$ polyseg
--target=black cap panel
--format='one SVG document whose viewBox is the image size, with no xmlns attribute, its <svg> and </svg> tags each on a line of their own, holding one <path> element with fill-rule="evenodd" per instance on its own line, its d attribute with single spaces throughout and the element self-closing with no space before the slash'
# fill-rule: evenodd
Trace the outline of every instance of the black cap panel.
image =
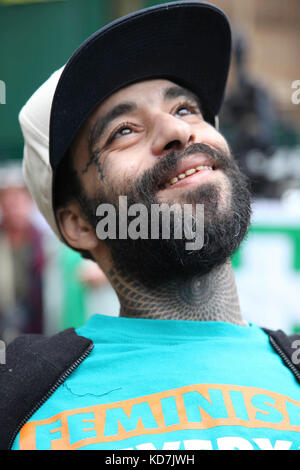
<svg viewBox="0 0 300 470">
<path fill-rule="evenodd" d="M 229 23 L 224 14 L 218 9 L 208 4 L 199 2 L 176 2 L 142 10 L 117 20 L 94 34 L 75 52 L 67 64 L 58 83 L 52 105 L 50 125 L 50 160 L 53 170 L 57 167 L 70 145 L 77 132 L 90 113 L 108 96 L 125 86 L 138 81 L 154 78 L 165 78 L 182 85 L 194 92 L 200 98 L 207 120 L 214 123 L 214 118 L 219 112 L 221 106 L 229 68 L 231 49 L 231 35 Z"/>
</svg>

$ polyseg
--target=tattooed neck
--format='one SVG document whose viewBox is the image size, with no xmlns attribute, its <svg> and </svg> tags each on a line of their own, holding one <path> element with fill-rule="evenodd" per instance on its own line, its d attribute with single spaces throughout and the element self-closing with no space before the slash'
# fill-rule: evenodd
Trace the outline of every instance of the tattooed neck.
<svg viewBox="0 0 300 470">
<path fill-rule="evenodd" d="M 135 318 L 189 320 L 198 321 L 222 321 L 236 324 L 245 325 L 241 315 L 236 286 L 231 263 L 228 262 L 203 276 L 194 276 L 183 281 L 173 280 L 154 290 L 150 290 L 135 280 L 122 276 L 113 269 L 108 274 L 109 279 L 117 293 L 121 305 L 120 316 Z"/>
</svg>

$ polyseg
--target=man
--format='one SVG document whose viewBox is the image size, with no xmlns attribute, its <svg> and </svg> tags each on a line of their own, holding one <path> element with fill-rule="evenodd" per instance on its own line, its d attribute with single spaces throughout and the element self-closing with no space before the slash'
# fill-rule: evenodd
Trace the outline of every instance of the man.
<svg viewBox="0 0 300 470">
<path fill-rule="evenodd" d="M 119 319 L 98 314 L 76 332 L 67 330 L 49 339 L 24 336 L 12 345 L 7 366 L 4 372 L 2 410 L 6 425 L 1 439 L 6 447 L 16 449 L 272 449 L 299 448 L 299 373 L 296 366 L 295 344 L 282 334 L 269 333 L 242 320 L 230 258 L 246 234 L 250 216 L 250 199 L 246 181 L 235 164 L 226 141 L 215 127 L 228 72 L 230 53 L 230 29 L 225 15 L 213 6 L 199 2 L 176 2 L 141 11 L 117 21 L 98 32 L 78 49 L 63 70 L 56 72 L 33 96 L 21 111 L 20 120 L 25 139 L 24 164 L 25 178 L 41 210 L 54 230 L 65 243 L 98 263 L 117 292 L 121 306 Z M 170 223 L 170 237 L 163 238 L 165 212 L 158 227 L 159 237 L 138 237 L 132 225 L 133 203 L 147 209 L 146 217 L 139 219 L 141 226 L 149 222 L 152 206 L 176 204 Z M 112 215 L 116 214 L 117 236 L 102 237 L 103 206 Z M 181 238 L 177 236 L 176 225 L 185 204 L 191 208 L 189 229 Z M 186 244 L 196 242 L 198 219 L 202 218 L 199 204 L 204 206 L 203 244 L 196 249 Z M 128 233 L 124 237 L 124 201 L 128 204 L 126 212 Z M 283 350 L 278 344 L 282 336 L 285 342 Z M 50 132 L 48 145 L 48 123 L 50 118 Z M 18 397 L 11 390 L 20 390 Z"/>
<path fill-rule="evenodd" d="M 0 263 L 1 267 L 0 278 L 0 338 L 8 343 L 22 333 L 41 333 L 43 329 L 42 280 L 44 264 L 44 255 L 42 247 L 42 234 L 32 219 L 33 205 L 31 197 L 24 183 L 21 166 L 11 163 L 0 166 L 0 211 L 1 215 L 0 228 Z"/>
</svg>

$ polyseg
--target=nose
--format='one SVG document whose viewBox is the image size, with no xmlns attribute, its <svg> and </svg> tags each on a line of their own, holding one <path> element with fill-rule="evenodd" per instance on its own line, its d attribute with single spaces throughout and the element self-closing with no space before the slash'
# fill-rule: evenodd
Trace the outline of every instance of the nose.
<svg viewBox="0 0 300 470">
<path fill-rule="evenodd" d="M 195 139 L 191 125 L 182 119 L 167 113 L 162 113 L 155 116 L 152 144 L 152 154 L 155 156 L 161 156 L 173 150 L 182 150 L 189 144 L 193 143 Z"/>
</svg>

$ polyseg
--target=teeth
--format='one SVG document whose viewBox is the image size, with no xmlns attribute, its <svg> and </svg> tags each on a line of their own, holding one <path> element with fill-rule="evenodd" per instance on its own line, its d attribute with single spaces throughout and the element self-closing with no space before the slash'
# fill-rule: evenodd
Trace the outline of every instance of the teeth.
<svg viewBox="0 0 300 470">
<path fill-rule="evenodd" d="M 171 185 L 176 183 L 177 181 L 178 183 L 178 179 L 179 178 L 175 177 L 173 178 L 168 182 L 171 184 Z"/>
<path fill-rule="evenodd" d="M 196 171 L 197 170 L 193 168 L 188 170 L 185 172 L 186 177 L 187 176 L 194 174 Z"/>
<path fill-rule="evenodd" d="M 199 166 L 195 168 L 197 169 L 195 170 L 200 171 L 205 169 L 212 170 L 212 167 L 210 166 Z"/>
<path fill-rule="evenodd" d="M 197 166 L 199 167 L 189 169 L 184 172 L 186 173 L 182 173 L 180 174 L 176 177 L 172 178 L 169 182 L 170 185 L 172 185 L 176 183 L 180 180 L 197 172 L 204 170 L 212 170 L 214 169 L 210 166 Z"/>
</svg>

